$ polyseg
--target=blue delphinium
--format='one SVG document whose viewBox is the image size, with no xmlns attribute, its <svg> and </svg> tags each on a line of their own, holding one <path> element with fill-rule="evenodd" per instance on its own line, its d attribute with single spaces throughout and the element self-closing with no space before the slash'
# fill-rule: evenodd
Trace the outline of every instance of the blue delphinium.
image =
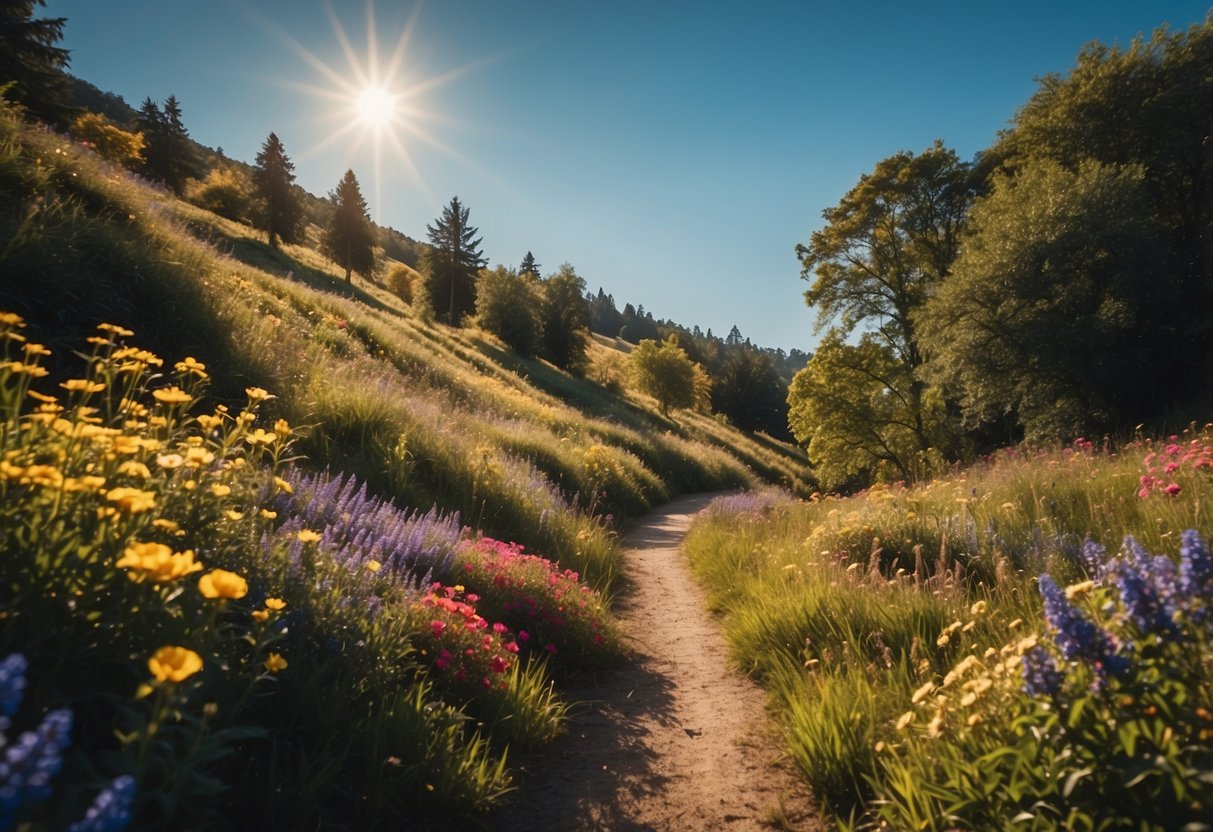
<svg viewBox="0 0 1213 832">
<path fill-rule="evenodd" d="M 1064 677 L 1050 653 L 1041 646 L 1036 646 L 1024 654 L 1022 658 L 1023 667 L 1024 689 L 1030 696 L 1053 696 L 1060 690 Z"/>
<path fill-rule="evenodd" d="M 69 746 L 73 715 L 67 708 L 49 712 L 36 730 L 24 732 L 16 742 L 6 747 L 0 765 L 0 832 L 11 829 L 18 811 L 22 806 L 43 801 L 52 795 L 51 780 L 63 767 L 63 751 Z"/>
<path fill-rule="evenodd" d="M 124 775 L 117 778 L 106 788 L 99 793 L 83 819 L 68 826 L 68 832 L 120 832 L 128 826 L 133 818 L 131 810 L 135 795 L 136 783 L 134 778 L 128 775 Z"/>
<path fill-rule="evenodd" d="M 1105 547 L 1088 537 L 1083 542 L 1081 549 L 1082 559 L 1091 578 L 1097 580 L 1103 577 L 1107 566 L 1107 552 Z"/>
<path fill-rule="evenodd" d="M 1213 602 L 1213 560 L 1205 543 L 1193 528 L 1182 533 L 1177 586 L 1187 614 L 1192 621 L 1198 623 L 1213 619 L 1209 614 L 1210 606 Z"/>
<path fill-rule="evenodd" d="M 25 673 L 27 666 L 26 660 L 22 654 L 14 653 L 5 658 L 0 664 L 0 735 L 10 727 L 10 721 L 20 707 L 26 682 Z"/>
<path fill-rule="evenodd" d="M 1108 675 L 1119 675 L 1128 670 L 1129 662 L 1125 656 L 1118 654 L 1114 639 L 1103 629 L 1089 619 L 1069 601 L 1065 594 L 1048 574 L 1039 577 L 1039 586 L 1044 602 L 1044 609 L 1046 620 L 1055 632 L 1055 640 L 1066 660 L 1087 660 L 1096 674 L 1095 686 L 1102 686 Z"/>
</svg>

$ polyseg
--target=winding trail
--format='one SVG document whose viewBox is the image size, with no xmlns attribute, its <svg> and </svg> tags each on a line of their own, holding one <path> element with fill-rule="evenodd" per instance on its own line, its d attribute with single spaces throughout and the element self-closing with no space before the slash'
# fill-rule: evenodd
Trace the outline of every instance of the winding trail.
<svg viewBox="0 0 1213 832">
<path fill-rule="evenodd" d="M 623 537 L 624 581 L 617 608 L 633 653 L 621 667 L 589 676 L 563 692 L 574 703 L 565 735 L 534 757 L 521 773 L 520 791 L 513 803 L 488 825 L 495 832 L 577 832 L 594 829 L 615 832 L 724 830 L 732 832 L 773 829 L 822 830 L 807 792 L 771 731 L 764 707 L 765 693 L 751 681 L 729 669 L 727 646 L 717 622 L 707 613 L 704 595 L 690 574 L 679 547 L 694 517 L 715 495 L 684 496 L 639 520 Z"/>
</svg>

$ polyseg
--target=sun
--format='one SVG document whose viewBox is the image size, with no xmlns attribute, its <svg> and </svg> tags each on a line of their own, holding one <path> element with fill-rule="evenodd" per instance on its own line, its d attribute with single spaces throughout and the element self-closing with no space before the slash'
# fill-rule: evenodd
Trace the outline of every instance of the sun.
<svg viewBox="0 0 1213 832">
<path fill-rule="evenodd" d="M 395 118 L 397 110 L 397 96 L 381 86 L 372 85 L 362 88 L 358 93 L 355 100 L 355 107 L 359 120 L 367 127 L 376 130 L 382 129 L 392 124 Z"/>
</svg>

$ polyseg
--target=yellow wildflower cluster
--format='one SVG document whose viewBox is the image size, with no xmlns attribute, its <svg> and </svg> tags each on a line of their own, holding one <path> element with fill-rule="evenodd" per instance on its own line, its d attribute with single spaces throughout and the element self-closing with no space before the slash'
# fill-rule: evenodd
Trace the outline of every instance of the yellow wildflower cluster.
<svg viewBox="0 0 1213 832">
<path fill-rule="evenodd" d="M 116 566 L 130 570 L 130 577 L 135 580 L 142 580 L 146 578 L 158 583 L 169 582 L 202 570 L 202 565 L 194 560 L 195 556 L 194 551 L 174 552 L 166 545 L 154 542 L 136 542 L 126 547 L 123 557 L 116 562 Z"/>
</svg>

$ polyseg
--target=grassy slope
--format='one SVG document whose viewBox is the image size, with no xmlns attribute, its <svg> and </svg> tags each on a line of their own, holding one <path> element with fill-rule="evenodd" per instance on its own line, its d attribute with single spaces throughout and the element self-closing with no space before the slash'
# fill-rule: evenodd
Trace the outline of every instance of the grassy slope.
<svg viewBox="0 0 1213 832">
<path fill-rule="evenodd" d="M 407 505 L 459 509 L 465 522 L 506 539 L 519 539 L 608 587 L 612 577 L 612 539 L 602 517 L 635 515 L 679 492 L 751 485 L 763 479 L 803 490 L 804 458 L 793 449 L 762 437 L 749 437 L 699 413 L 662 418 L 651 403 L 570 376 L 546 364 L 519 359 L 483 333 L 431 325 L 390 293 L 358 279 L 352 287 L 309 244 L 271 250 L 251 228 L 219 218 L 131 178 L 56 135 L 24 128 L 7 113 L 0 145 L 0 192 L 3 196 L 0 306 L 20 312 L 50 347 L 73 345 L 103 320 L 136 330 L 138 341 L 165 355 L 191 354 L 209 365 L 221 383 L 214 395 L 238 403 L 246 385 L 260 385 L 279 396 L 272 404 L 283 417 L 311 428 L 303 449 L 313 465 L 349 471 Z M 594 344 L 596 362 L 608 348 Z"/>
</svg>

